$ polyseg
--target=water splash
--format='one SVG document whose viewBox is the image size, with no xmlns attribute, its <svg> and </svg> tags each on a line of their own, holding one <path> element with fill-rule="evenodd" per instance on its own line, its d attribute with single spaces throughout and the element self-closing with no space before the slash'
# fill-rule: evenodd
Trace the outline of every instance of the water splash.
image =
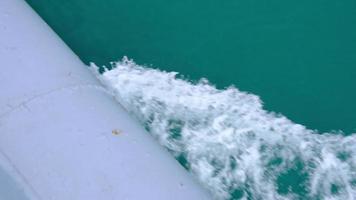
<svg viewBox="0 0 356 200">
<path fill-rule="evenodd" d="M 177 72 L 167 72 L 143 67 L 124 57 L 122 61 L 113 63 L 113 69 L 104 71 L 103 74 L 96 73 L 101 81 L 114 93 L 118 101 L 143 124 L 148 131 L 177 158 L 183 166 L 189 170 L 214 194 L 216 199 L 336 199 L 349 200 L 356 199 L 356 134 L 345 136 L 335 133 L 328 133 L 320 134 L 293 122 L 281 115 L 265 111 L 262 103 L 258 96 L 240 91 L 236 88 L 232 87 L 222 90 L 218 90 L 204 79 L 195 84 L 177 77 Z M 93 63 L 91 69 L 98 69 Z"/>
</svg>

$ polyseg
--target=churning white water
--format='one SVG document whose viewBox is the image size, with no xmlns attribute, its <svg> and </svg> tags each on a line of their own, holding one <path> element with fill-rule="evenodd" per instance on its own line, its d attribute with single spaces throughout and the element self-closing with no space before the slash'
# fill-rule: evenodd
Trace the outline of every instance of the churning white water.
<svg viewBox="0 0 356 200">
<path fill-rule="evenodd" d="M 333 133 L 317 133 L 291 121 L 282 115 L 264 110 L 263 105 L 258 96 L 245 92 L 240 91 L 234 87 L 220 90 L 209 84 L 207 80 L 203 79 L 197 84 L 178 78 L 176 72 L 167 72 L 140 66 L 125 57 L 122 61 L 113 63 L 114 68 L 101 74 L 97 73 L 100 80 L 114 93 L 117 100 L 144 125 L 147 130 L 163 145 L 214 194 L 216 199 L 336 199 L 349 200 L 356 199 L 356 133 L 349 136 Z M 92 64 L 92 68 L 97 70 L 96 66 Z"/>
</svg>

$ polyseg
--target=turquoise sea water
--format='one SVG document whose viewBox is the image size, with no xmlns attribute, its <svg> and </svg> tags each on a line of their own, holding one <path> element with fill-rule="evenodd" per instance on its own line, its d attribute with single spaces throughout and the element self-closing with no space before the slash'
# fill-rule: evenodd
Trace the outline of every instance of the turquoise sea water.
<svg viewBox="0 0 356 200">
<path fill-rule="evenodd" d="M 120 60 L 126 54 L 142 66 L 123 62 L 114 70 L 104 73 L 103 79 L 107 85 L 117 92 L 118 100 L 127 107 L 158 140 L 171 151 L 175 157 L 220 199 L 356 199 L 356 161 L 355 157 L 356 105 L 356 2 L 352 0 L 330 1 L 284 1 L 280 0 L 266 1 L 259 0 L 245 1 L 230 0 L 224 1 L 209 0 L 183 1 L 144 0 L 132 1 L 124 0 L 116 1 L 72 0 L 66 1 L 46 0 L 26 0 L 61 37 L 85 63 L 94 62 L 98 65 L 109 65 L 110 61 Z M 161 70 L 179 72 L 185 79 L 175 79 L 172 74 Z M 218 89 L 199 81 L 203 76 Z M 245 91 L 256 95 L 249 95 L 240 91 Z M 338 134 L 332 130 L 345 131 Z M 227 88 L 232 85 L 239 89 Z"/>
<path fill-rule="evenodd" d="M 204 77 L 220 88 L 233 84 L 243 90 L 258 94 L 264 102 L 266 109 L 282 113 L 297 122 L 321 131 L 342 130 L 347 133 L 356 132 L 356 78 L 356 2 L 352 0 L 320 0 L 310 1 L 306 0 L 294 1 L 274 0 L 270 1 L 258 0 L 247 1 L 233 0 L 220 1 L 214 0 L 184 0 L 180 1 L 148 0 L 131 1 L 127 0 L 108 0 L 104 1 L 88 0 L 27 0 L 48 23 L 86 63 L 94 62 L 100 65 L 121 59 L 125 54 L 137 62 L 170 71 L 176 71 L 193 79 Z"/>
</svg>

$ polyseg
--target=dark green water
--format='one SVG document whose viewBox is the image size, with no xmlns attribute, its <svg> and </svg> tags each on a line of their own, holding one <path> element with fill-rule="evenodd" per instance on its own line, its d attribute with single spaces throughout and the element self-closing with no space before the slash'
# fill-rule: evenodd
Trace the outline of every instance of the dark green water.
<svg viewBox="0 0 356 200">
<path fill-rule="evenodd" d="M 347 133 L 356 132 L 356 0 L 317 0 L 313 1 L 305 0 L 292 1 L 278 0 L 267 1 L 263 0 L 242 1 L 238 0 L 219 1 L 215 0 L 184 0 L 180 1 L 148 0 L 131 1 L 127 0 L 108 0 L 104 1 L 90 0 L 26 0 L 63 39 L 86 64 L 91 61 L 100 65 L 120 59 L 126 55 L 134 59 L 137 63 L 151 65 L 160 69 L 177 71 L 192 79 L 204 77 L 221 88 L 234 84 L 240 89 L 259 95 L 265 103 L 266 109 L 282 113 L 296 122 L 321 131 L 342 130 Z"/>
<path fill-rule="evenodd" d="M 274 0 L 267 1 L 261 0 L 242 1 L 238 0 L 194 0 L 169 1 L 159 0 L 108 0 L 104 1 L 90 0 L 26 0 L 62 38 L 85 63 L 94 62 L 99 65 L 107 65 L 111 61 L 115 61 L 127 55 L 138 63 L 159 68 L 163 70 L 179 72 L 190 79 L 197 80 L 204 76 L 219 88 L 234 85 L 241 90 L 259 95 L 264 102 L 267 110 L 281 113 L 294 121 L 321 132 L 333 130 L 343 130 L 347 135 L 356 131 L 356 0 L 302 0 L 296 1 Z M 311 159 L 310 163 L 300 160 L 297 156 L 286 169 L 282 169 L 282 173 L 276 175 L 275 183 L 278 194 L 285 195 L 291 193 L 297 194 L 297 199 L 323 199 L 317 195 L 307 195 L 310 191 L 309 181 L 316 166 L 325 164 Z M 255 183 L 246 181 L 243 185 L 231 186 L 228 190 L 232 199 L 238 199 L 243 196 L 253 199 L 260 199 L 253 194 Z M 271 174 L 288 157 L 276 156 L 262 169 Z M 339 161 L 352 160 L 353 155 L 347 157 L 351 144 L 341 151 L 335 150 Z M 322 193 L 330 189 L 332 194 L 344 193 L 341 187 L 329 180 L 330 188 L 323 188 Z M 272 148 L 271 154 L 277 154 L 292 145 L 285 143 Z M 183 165 L 189 165 L 185 155 L 177 158 Z M 315 142 L 318 150 L 312 152 L 318 157 L 318 151 L 322 151 L 323 145 Z M 233 166 L 239 166 L 232 151 Z M 350 185 L 356 186 L 356 180 L 351 180 Z M 218 166 L 213 159 L 213 166 L 220 170 Z M 326 174 L 332 176 L 333 170 Z"/>
</svg>

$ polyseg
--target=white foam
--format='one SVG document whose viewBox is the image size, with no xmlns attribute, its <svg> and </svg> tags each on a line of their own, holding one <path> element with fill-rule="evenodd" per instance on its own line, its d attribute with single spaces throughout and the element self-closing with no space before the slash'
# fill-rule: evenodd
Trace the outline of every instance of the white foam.
<svg viewBox="0 0 356 200">
<path fill-rule="evenodd" d="M 99 78 L 115 95 L 118 101 L 131 113 L 138 118 L 149 131 L 153 135 L 180 160 L 187 160 L 186 167 L 207 187 L 215 194 L 217 199 L 230 199 L 238 196 L 242 199 L 297 199 L 299 193 L 304 193 L 304 198 L 317 199 L 356 199 L 356 135 L 344 136 L 340 134 L 320 134 L 294 123 L 283 116 L 263 110 L 263 105 L 258 96 L 240 91 L 236 88 L 232 87 L 222 90 L 218 90 L 204 79 L 196 84 L 177 78 L 175 72 L 167 72 L 140 66 L 125 57 L 122 61 L 113 63 L 114 69 L 105 71 L 102 75 L 97 73 Z M 288 177 L 291 173 L 305 181 L 300 181 L 304 186 L 291 183 L 283 186 L 284 177 Z M 97 70 L 96 66 L 92 63 L 92 68 Z"/>
</svg>

